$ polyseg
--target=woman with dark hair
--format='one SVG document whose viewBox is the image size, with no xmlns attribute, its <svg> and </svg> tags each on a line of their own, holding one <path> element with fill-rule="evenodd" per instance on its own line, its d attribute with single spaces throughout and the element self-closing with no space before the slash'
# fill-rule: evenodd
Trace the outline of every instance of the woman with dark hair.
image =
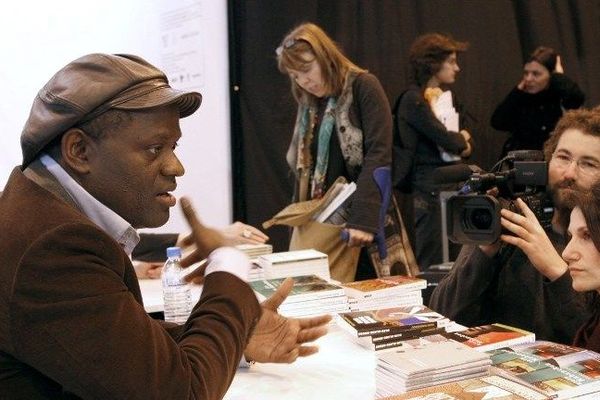
<svg viewBox="0 0 600 400">
<path fill-rule="evenodd" d="M 567 262 L 569 271 L 573 281 L 572 285 L 575 290 L 580 292 L 584 291 L 589 292 L 589 300 L 594 310 L 592 317 L 577 331 L 573 345 L 600 352 L 600 182 L 594 185 L 590 191 L 578 192 L 574 195 L 575 207 L 572 211 L 568 231 L 571 238 L 562 255 L 563 259 Z M 587 162 L 580 160 L 572 160 L 572 162 Z"/>
<path fill-rule="evenodd" d="M 504 144 L 501 157 L 513 150 L 542 150 L 543 144 L 548 138 L 565 110 L 578 108 L 583 104 L 585 96 L 576 83 L 567 77 L 564 73 L 560 58 L 552 48 L 540 46 L 532 53 L 524 64 L 522 79 L 518 84 L 497 107 L 491 118 L 491 124 L 494 129 L 510 132 L 510 136 Z"/>
<path fill-rule="evenodd" d="M 452 105 L 458 114 L 459 125 L 451 130 L 435 115 L 433 107 L 445 88 L 453 84 L 460 69 L 457 62 L 457 55 L 467 49 L 468 44 L 441 34 L 430 33 L 418 37 L 411 46 L 409 58 L 412 75 L 412 83 L 406 91 L 402 93 L 397 103 L 396 116 L 396 126 L 398 134 L 394 139 L 404 150 L 402 155 L 394 159 L 394 171 L 403 171 L 404 176 L 395 176 L 394 180 L 403 179 L 411 184 L 408 192 L 412 193 L 414 210 L 414 245 L 417 261 L 421 270 L 443 261 L 441 230 L 441 217 L 439 192 L 443 190 L 456 190 L 456 184 L 444 185 L 434 182 L 432 175 L 436 168 L 461 162 L 461 157 L 468 157 L 472 151 L 471 135 L 465 128 L 465 113 L 452 94 Z M 407 212 L 406 218 L 411 219 Z"/>
<path fill-rule="evenodd" d="M 295 201 L 302 201 L 320 198 L 340 175 L 357 184 L 352 198 L 345 227 L 348 234 L 348 247 L 361 247 L 371 243 L 377 230 L 382 199 L 372 173 L 375 168 L 391 165 L 391 114 L 388 101 L 381 85 L 375 76 L 351 62 L 321 28 L 311 23 L 305 23 L 298 26 L 286 35 L 276 51 L 279 70 L 290 77 L 292 93 L 298 104 L 297 116 L 292 140 L 287 155 L 288 164 L 296 176 Z M 374 277 L 375 273 L 363 250 L 357 274 L 357 265 L 346 265 L 331 270 L 332 278 L 342 281 L 351 281 L 358 277 Z"/>
</svg>

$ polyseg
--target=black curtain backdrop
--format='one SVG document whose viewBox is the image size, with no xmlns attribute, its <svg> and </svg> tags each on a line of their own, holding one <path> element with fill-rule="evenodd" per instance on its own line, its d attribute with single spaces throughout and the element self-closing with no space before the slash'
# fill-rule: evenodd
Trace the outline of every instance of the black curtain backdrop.
<svg viewBox="0 0 600 400">
<path fill-rule="evenodd" d="M 309 21 L 318 24 L 340 45 L 348 57 L 360 66 L 369 70 L 379 78 L 391 103 L 407 84 L 407 54 L 411 43 L 418 35 L 428 32 L 441 32 L 470 43 L 470 49 L 459 57 L 460 72 L 454 89 L 476 121 L 472 133 L 476 146 L 470 162 L 489 169 L 498 157 L 507 134 L 493 130 L 488 123 L 497 103 L 520 81 L 523 60 L 538 44 L 555 48 L 561 56 L 566 74 L 578 82 L 586 94 L 586 107 L 600 104 L 600 46 L 597 41 L 600 34 L 600 0 L 526 1 L 491 0 L 291 0 L 255 1 L 229 0 L 231 69 L 234 217 L 258 227 L 291 201 L 293 178 L 285 161 L 285 154 L 291 137 L 296 108 L 289 89 L 289 80 L 277 70 L 274 50 L 286 33 L 299 23 Z M 287 250 L 289 231 L 283 228 L 272 228 L 266 232 L 271 236 L 275 251 Z"/>
</svg>

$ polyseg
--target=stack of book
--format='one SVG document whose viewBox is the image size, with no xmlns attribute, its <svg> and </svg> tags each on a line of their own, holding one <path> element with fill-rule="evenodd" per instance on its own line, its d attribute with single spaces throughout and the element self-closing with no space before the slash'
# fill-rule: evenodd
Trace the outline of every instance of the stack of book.
<svg viewBox="0 0 600 400">
<path fill-rule="evenodd" d="M 405 343 L 399 348 L 389 352 L 381 353 L 378 357 L 376 369 L 376 397 L 390 396 L 408 391 L 459 380 L 475 378 L 487 375 L 491 361 L 489 355 L 484 352 L 479 352 L 461 343 L 450 341 L 445 341 L 441 335 L 433 335 L 440 337 L 440 341 L 426 340 L 411 344 Z"/>
<path fill-rule="evenodd" d="M 503 348 L 486 352 L 491 356 L 493 372 L 526 385 L 550 397 L 558 399 L 569 399 L 581 396 L 600 399 L 600 354 L 592 351 L 566 345 L 545 341 L 535 341 L 537 342 Z"/>
<path fill-rule="evenodd" d="M 418 305 L 423 305 L 422 290 L 426 288 L 427 282 L 423 279 L 404 276 L 389 276 L 391 277 L 380 278 L 354 282 L 346 283 L 342 285 L 346 291 L 349 301 L 350 307 L 352 311 L 362 311 L 385 308 Z"/>
<path fill-rule="evenodd" d="M 239 250 L 243 252 L 252 260 L 257 259 L 259 256 L 273 253 L 271 244 L 262 243 L 264 244 L 242 244 L 234 246 Z"/>
<path fill-rule="evenodd" d="M 316 275 L 326 280 L 330 280 L 329 264 L 327 254 L 318 251 L 313 249 L 304 250 L 281 252 L 258 256 L 257 262 L 263 269 L 265 279 L 272 279 L 297 276 L 310 275 Z"/>
<path fill-rule="evenodd" d="M 272 254 L 272 245 L 268 244 L 243 244 L 235 246 L 237 249 L 245 253 L 250 259 L 252 263 L 252 267 L 249 273 L 249 281 L 264 279 L 264 271 L 258 263 L 258 257 L 268 254 Z"/>
<path fill-rule="evenodd" d="M 291 292 L 286 299 L 280 306 L 278 310 L 282 315 L 290 317 L 305 317 L 326 314 L 335 314 L 348 311 L 348 305 L 347 298 L 342 287 L 331 283 L 315 275 L 293 277 L 294 285 Z M 277 279 L 268 279 L 255 281 L 249 283 L 255 292 L 259 301 L 269 298 L 277 289 L 285 279 L 279 278 Z"/>
<path fill-rule="evenodd" d="M 450 383 L 437 385 L 422 389 L 412 390 L 406 393 L 380 399 L 381 400 L 417 400 L 434 399 L 438 400 L 447 399 L 480 399 L 485 400 L 489 399 L 500 400 L 548 400 L 551 398 L 544 395 L 523 385 L 496 375 L 491 375 L 478 378 L 464 379 Z"/>
<path fill-rule="evenodd" d="M 447 318 L 423 305 L 417 305 L 362 311 L 349 312 L 338 314 L 337 324 L 345 331 L 359 344 L 366 348 L 377 351 L 403 345 L 404 340 L 418 338 L 436 333 L 445 332 L 444 328 L 450 322 Z"/>
</svg>

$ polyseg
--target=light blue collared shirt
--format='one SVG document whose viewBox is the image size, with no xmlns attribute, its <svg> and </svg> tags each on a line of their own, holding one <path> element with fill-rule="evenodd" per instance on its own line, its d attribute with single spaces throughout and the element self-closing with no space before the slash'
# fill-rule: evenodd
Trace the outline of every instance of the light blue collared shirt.
<svg viewBox="0 0 600 400">
<path fill-rule="evenodd" d="M 52 158 L 46 154 L 40 156 L 40 160 L 45 167 L 58 181 L 61 185 L 69 194 L 80 209 L 85 215 L 121 245 L 125 252 L 130 255 L 135 247 L 139 242 L 140 238 L 137 232 L 129 223 L 116 213 L 95 198 L 80 185 Z"/>
</svg>

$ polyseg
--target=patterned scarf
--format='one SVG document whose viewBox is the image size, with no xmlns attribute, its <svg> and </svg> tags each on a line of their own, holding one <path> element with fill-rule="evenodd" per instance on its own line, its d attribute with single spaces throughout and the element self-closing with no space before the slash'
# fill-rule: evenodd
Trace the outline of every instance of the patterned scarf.
<svg viewBox="0 0 600 400">
<path fill-rule="evenodd" d="M 325 178 L 328 166 L 329 146 L 332 132 L 335 125 L 335 119 L 334 112 L 337 101 L 335 97 L 330 97 L 327 102 L 326 108 L 321 122 L 319 127 L 317 149 L 317 157 L 314 169 L 311 185 L 311 199 L 320 198 L 324 193 Z M 316 107 L 305 107 L 300 118 L 300 130 L 301 136 L 300 145 L 298 148 L 298 162 L 297 164 L 299 169 L 309 170 L 313 167 L 310 155 L 310 146 L 313 139 L 313 132 L 315 127 L 316 113 Z"/>
</svg>

